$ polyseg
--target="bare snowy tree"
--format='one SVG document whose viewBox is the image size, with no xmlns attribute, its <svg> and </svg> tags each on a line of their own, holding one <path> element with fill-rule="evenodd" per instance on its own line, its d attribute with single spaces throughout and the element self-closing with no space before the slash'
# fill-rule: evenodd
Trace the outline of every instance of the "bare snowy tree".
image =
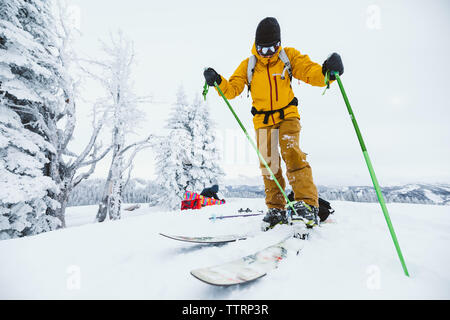
<svg viewBox="0 0 450 320">
<path fill-rule="evenodd" d="M 59 139 L 60 146 L 58 149 L 58 163 L 54 171 L 53 177 L 60 186 L 60 192 L 58 196 L 58 202 L 61 204 L 59 216 L 63 218 L 64 225 L 64 216 L 70 193 L 81 181 L 88 178 L 94 172 L 97 163 L 105 157 L 110 151 L 112 147 L 111 145 L 103 148 L 97 142 L 101 130 L 107 118 L 107 114 L 105 111 L 98 121 L 97 119 L 97 111 L 94 105 L 93 112 L 92 125 L 93 130 L 89 141 L 81 153 L 75 154 L 68 149 L 69 142 L 72 140 L 76 122 L 76 102 L 78 97 L 77 88 L 78 82 L 71 76 L 69 72 L 74 65 L 78 66 L 78 59 L 72 47 L 74 33 L 79 32 L 70 23 L 71 19 L 69 10 L 64 2 L 57 2 L 58 13 L 57 17 L 58 47 L 59 59 L 64 71 L 59 79 L 60 86 L 63 90 L 63 97 L 66 104 L 64 111 L 60 114 L 61 120 L 65 118 L 65 126 Z M 79 172 L 88 167 L 87 171 Z"/>
<path fill-rule="evenodd" d="M 121 215 L 122 192 L 125 184 L 125 176 L 130 177 L 134 158 L 141 150 L 151 146 L 152 134 L 140 141 L 127 144 L 127 139 L 130 133 L 134 133 L 133 129 L 143 117 L 143 113 L 138 109 L 138 105 L 148 101 L 148 97 L 137 96 L 134 90 L 131 76 L 135 57 L 133 42 L 127 38 L 120 31 L 115 35 L 111 35 L 109 44 L 102 43 L 102 48 L 106 57 L 104 61 L 92 60 L 83 60 L 90 67 L 85 69 L 93 78 L 98 80 L 107 92 L 107 96 L 98 102 L 109 112 L 109 119 L 108 123 L 111 129 L 112 159 L 99 209 L 95 220 L 102 223 L 108 215 L 111 220 L 120 219 Z"/>
</svg>

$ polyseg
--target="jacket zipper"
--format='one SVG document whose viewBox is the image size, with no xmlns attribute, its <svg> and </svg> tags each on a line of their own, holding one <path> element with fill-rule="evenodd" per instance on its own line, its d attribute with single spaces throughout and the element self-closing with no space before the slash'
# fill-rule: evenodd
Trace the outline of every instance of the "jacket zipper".
<svg viewBox="0 0 450 320">
<path fill-rule="evenodd" d="M 278 100 L 278 91 L 277 84 L 276 75 L 274 75 L 273 78 L 274 78 L 275 86 L 276 100 L 277 102 Z"/>
<path fill-rule="evenodd" d="M 267 64 L 267 69 L 268 77 L 270 88 L 270 97 L 271 111 L 273 111 L 272 93 L 272 88 L 271 81 L 270 77 L 269 64 Z M 275 120 L 274 119 L 273 114 L 271 114 L 271 119 L 272 117 L 273 124 L 275 124 Z"/>
</svg>

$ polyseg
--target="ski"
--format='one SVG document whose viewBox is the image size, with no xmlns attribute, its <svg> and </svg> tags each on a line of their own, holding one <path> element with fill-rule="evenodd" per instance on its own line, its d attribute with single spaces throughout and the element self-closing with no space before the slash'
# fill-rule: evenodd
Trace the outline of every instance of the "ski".
<svg viewBox="0 0 450 320">
<path fill-rule="evenodd" d="M 204 244 L 218 244 L 232 242 L 240 240 L 244 240 L 251 236 L 251 235 L 230 235 L 208 236 L 200 236 L 196 237 L 175 235 L 171 235 L 162 233 L 159 234 L 163 236 L 171 239 L 186 242 Z"/>
<path fill-rule="evenodd" d="M 160 235 L 165 237 L 171 239 L 179 241 L 191 243 L 206 244 L 219 244 L 233 242 L 240 240 L 245 240 L 251 237 L 254 237 L 261 232 L 252 232 L 254 233 L 240 234 L 219 235 L 215 236 L 194 236 L 174 235 L 163 233 L 159 233 Z M 299 237 L 299 233 L 295 233 L 298 235 L 294 237 Z"/>
<path fill-rule="evenodd" d="M 221 216 L 217 216 L 214 215 L 208 218 L 211 220 L 217 220 L 231 218 L 241 217 L 245 217 L 258 216 L 263 215 L 263 213 L 257 213 L 253 214 L 239 214 L 235 215 Z"/>
<path fill-rule="evenodd" d="M 302 232 L 298 232 L 285 238 L 281 241 L 257 252 L 227 263 L 217 265 L 193 270 L 190 272 L 192 276 L 205 283 L 216 286 L 229 286 L 248 283 L 266 276 L 268 272 L 276 268 L 280 262 L 286 258 L 289 252 L 295 252 L 298 254 L 303 247 L 306 241 L 309 237 L 309 230 Z"/>
</svg>

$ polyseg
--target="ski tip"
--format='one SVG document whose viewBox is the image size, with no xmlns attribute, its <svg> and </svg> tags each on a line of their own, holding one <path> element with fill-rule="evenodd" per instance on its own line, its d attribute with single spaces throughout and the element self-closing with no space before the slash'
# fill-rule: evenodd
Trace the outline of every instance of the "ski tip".
<svg viewBox="0 0 450 320">
<path fill-rule="evenodd" d="M 267 275 L 267 273 L 261 274 L 254 278 L 248 279 L 239 278 L 239 277 L 235 278 L 229 277 L 225 278 L 208 279 L 202 273 L 201 269 L 196 269 L 198 270 L 192 270 L 190 273 L 193 277 L 199 280 L 204 283 L 218 287 L 228 287 L 240 285 L 244 285 L 249 284 Z"/>
<path fill-rule="evenodd" d="M 204 236 L 196 237 L 186 236 L 170 235 L 162 233 L 158 233 L 161 235 L 170 239 L 185 242 L 209 245 L 218 245 L 226 243 L 233 242 L 241 240 L 245 240 L 249 235 L 236 235 L 214 236 Z"/>
</svg>

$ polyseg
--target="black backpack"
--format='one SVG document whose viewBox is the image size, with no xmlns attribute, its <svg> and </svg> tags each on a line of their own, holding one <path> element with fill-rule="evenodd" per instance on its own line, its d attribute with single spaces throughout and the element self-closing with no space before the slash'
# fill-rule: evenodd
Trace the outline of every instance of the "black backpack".
<svg viewBox="0 0 450 320">
<path fill-rule="evenodd" d="M 332 208 L 329 202 L 319 197 L 319 213 L 318 213 L 320 220 L 320 222 L 324 222 L 329 216 L 329 215 L 334 213 L 335 210 Z M 295 201 L 294 198 L 294 194 L 292 190 L 291 192 L 288 196 L 289 201 Z"/>
<path fill-rule="evenodd" d="M 320 222 L 324 222 L 329 216 L 329 215 L 334 213 L 335 210 L 332 208 L 329 202 L 319 197 L 319 213 L 318 213 L 320 220 Z"/>
</svg>

